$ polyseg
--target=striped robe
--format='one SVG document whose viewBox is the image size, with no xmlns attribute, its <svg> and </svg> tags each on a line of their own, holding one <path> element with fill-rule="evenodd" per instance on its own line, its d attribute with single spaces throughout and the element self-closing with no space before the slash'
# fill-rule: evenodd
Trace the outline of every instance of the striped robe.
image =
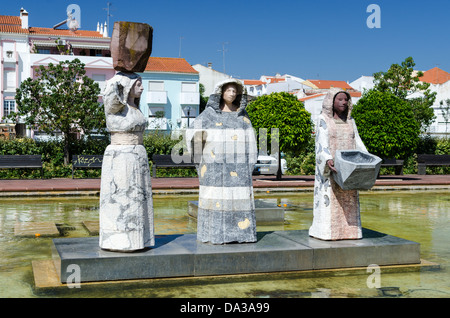
<svg viewBox="0 0 450 318">
<path fill-rule="evenodd" d="M 256 136 L 243 103 L 237 112 L 223 112 L 219 109 L 220 95 L 212 94 L 210 98 L 207 107 L 196 119 L 186 133 L 191 154 L 193 154 L 199 177 L 199 198 L 197 224 L 197 239 L 202 242 L 209 242 L 213 244 L 221 244 L 233 242 L 256 242 L 256 228 L 255 211 L 252 180 L 252 174 L 257 158 Z"/>
</svg>

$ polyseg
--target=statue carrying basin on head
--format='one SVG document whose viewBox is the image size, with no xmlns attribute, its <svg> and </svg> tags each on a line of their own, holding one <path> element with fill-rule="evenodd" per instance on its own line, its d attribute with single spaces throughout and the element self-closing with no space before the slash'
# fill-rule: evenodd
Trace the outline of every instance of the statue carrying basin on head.
<svg viewBox="0 0 450 318">
<path fill-rule="evenodd" d="M 146 150 L 143 145 L 143 134 L 147 125 L 147 120 L 139 108 L 140 98 L 143 91 L 142 80 L 140 76 L 133 72 L 143 72 L 151 51 L 152 28 L 146 24 L 126 22 L 116 22 L 112 36 L 111 52 L 117 74 L 107 82 L 104 93 L 104 104 L 107 128 L 111 135 L 111 143 L 105 150 L 102 167 L 100 198 L 99 235 L 99 244 L 102 249 L 121 252 L 129 252 L 143 249 L 154 245 L 154 234 L 152 192 L 148 159 Z"/>
</svg>

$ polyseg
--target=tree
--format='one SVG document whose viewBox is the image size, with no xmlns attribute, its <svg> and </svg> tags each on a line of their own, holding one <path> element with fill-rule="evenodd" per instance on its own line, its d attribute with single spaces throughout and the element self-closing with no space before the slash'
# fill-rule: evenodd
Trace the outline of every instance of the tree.
<svg viewBox="0 0 450 318">
<path fill-rule="evenodd" d="M 352 115 L 356 123 L 360 135 L 369 152 L 374 154 L 382 158 L 405 158 L 409 155 L 414 152 L 419 141 L 420 128 L 414 117 L 414 115 L 408 102 L 389 92 L 382 92 L 374 90 L 368 90 L 362 97 L 353 108 Z"/>
<path fill-rule="evenodd" d="M 419 124 L 423 133 L 429 127 L 435 118 L 434 112 L 431 107 L 436 99 L 436 92 L 430 92 L 430 83 L 421 82 L 420 79 L 424 74 L 420 71 L 418 72 L 414 71 L 415 62 L 412 57 L 408 57 L 399 65 L 393 63 L 387 72 L 380 72 L 374 73 L 374 90 L 382 92 L 389 92 L 402 99 L 407 101 L 410 104 L 416 120 Z M 424 97 L 408 98 L 407 97 L 414 93 L 422 93 Z"/>
<path fill-rule="evenodd" d="M 294 95 L 284 92 L 279 93 L 273 93 L 269 95 L 264 95 L 257 98 L 248 105 L 247 110 L 253 126 L 257 134 L 259 134 L 259 129 L 263 128 L 267 129 L 267 140 L 272 140 L 271 131 L 272 128 L 278 128 L 279 147 L 278 156 L 279 170 L 278 168 L 277 179 L 281 179 L 281 167 L 280 169 L 281 160 L 280 153 L 284 152 L 298 155 L 307 146 L 312 134 L 312 127 L 311 114 L 305 110 L 303 103 L 298 100 Z"/>
<path fill-rule="evenodd" d="M 41 66 L 35 70 L 37 75 L 35 79 L 29 78 L 22 82 L 15 95 L 18 111 L 9 115 L 8 118 L 13 119 L 22 118 L 27 125 L 51 135 L 58 131 L 62 133 L 64 144 L 64 164 L 69 164 L 71 155 L 69 145 L 77 138 L 73 133 L 80 132 L 88 136 L 94 132 L 105 133 L 106 122 L 103 108 L 98 101 L 100 90 L 98 84 L 85 75 L 84 65 L 78 58 L 71 61 L 63 61 L 56 65 L 49 63 L 47 67 Z"/>
<path fill-rule="evenodd" d="M 205 97 L 204 95 L 205 91 L 204 85 L 200 83 L 199 86 L 200 95 L 199 112 L 198 112 L 199 114 L 205 110 L 209 97 Z"/>
</svg>

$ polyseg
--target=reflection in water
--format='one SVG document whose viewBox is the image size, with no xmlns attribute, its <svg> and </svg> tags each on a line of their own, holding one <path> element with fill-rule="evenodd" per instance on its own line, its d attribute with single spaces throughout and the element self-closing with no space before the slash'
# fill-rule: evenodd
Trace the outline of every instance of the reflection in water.
<svg viewBox="0 0 450 318">
<path fill-rule="evenodd" d="M 98 197 L 0 198 L 0 297 L 43 297 L 47 296 L 82 297 L 260 297 L 294 297 L 321 298 L 328 297 L 450 297 L 450 274 L 447 268 L 450 262 L 450 250 L 447 245 L 450 240 L 450 192 L 414 191 L 398 192 L 362 192 L 360 196 L 362 223 L 364 227 L 421 243 L 421 258 L 441 264 L 441 269 L 437 271 L 390 273 L 381 272 L 379 288 L 368 288 L 368 274 L 348 275 L 326 275 L 297 273 L 277 273 L 266 275 L 246 275 L 227 277 L 148 281 L 123 285 L 112 284 L 101 288 L 84 286 L 80 289 L 60 290 L 45 294 L 36 294 L 33 288 L 31 261 L 51 259 L 51 237 L 24 238 L 14 236 L 14 225 L 18 222 L 55 222 L 65 229 L 65 235 L 69 237 L 90 236 L 80 222 L 98 220 Z M 198 198 L 194 195 L 154 195 L 155 234 L 196 233 L 196 220 L 187 215 L 187 203 Z M 295 193 L 256 194 L 256 198 L 283 207 L 285 211 L 285 224 L 257 225 L 257 231 L 289 230 L 308 229 L 312 221 L 312 193 Z"/>
</svg>

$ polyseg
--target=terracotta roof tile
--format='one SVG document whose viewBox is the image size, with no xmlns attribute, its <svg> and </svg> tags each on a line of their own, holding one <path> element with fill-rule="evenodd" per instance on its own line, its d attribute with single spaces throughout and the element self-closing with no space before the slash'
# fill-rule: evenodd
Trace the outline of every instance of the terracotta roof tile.
<svg viewBox="0 0 450 318">
<path fill-rule="evenodd" d="M 265 82 L 258 80 L 242 80 L 245 86 L 246 85 L 264 85 L 265 83 Z"/>
<path fill-rule="evenodd" d="M 74 31 L 66 29 L 40 28 L 42 27 L 30 27 L 28 32 L 32 35 L 53 35 L 69 37 L 84 37 L 103 38 L 103 35 L 96 31 L 82 30 L 78 30 Z"/>
<path fill-rule="evenodd" d="M 352 91 L 348 91 L 348 93 L 349 93 L 351 97 L 361 97 L 362 95 L 362 93 L 357 91 L 353 91 L 352 93 Z"/>
<path fill-rule="evenodd" d="M 316 98 L 322 96 L 327 95 L 324 93 L 320 94 L 317 94 L 313 95 L 300 98 L 298 99 L 301 101 L 305 101 L 307 100 Z"/>
<path fill-rule="evenodd" d="M 156 57 L 150 57 L 146 67 L 145 72 L 165 72 L 184 73 L 188 73 L 199 74 L 184 58 L 178 58 Z"/>
<path fill-rule="evenodd" d="M 27 34 L 29 33 L 28 29 L 24 29 L 19 25 L 0 24 L 0 32 L 7 33 L 14 33 L 23 34 Z"/>
<path fill-rule="evenodd" d="M 437 67 L 436 67 L 424 72 L 422 77 L 420 77 L 421 82 L 425 82 L 433 84 L 442 84 L 450 80 L 450 73 L 447 72 L 442 70 Z"/>
<path fill-rule="evenodd" d="M 332 87 L 335 87 L 343 89 L 352 89 L 352 87 L 344 81 L 321 80 L 320 80 L 307 80 L 314 85 L 319 89 L 328 89 Z"/>
<path fill-rule="evenodd" d="M 30 27 L 27 29 L 23 29 L 21 26 L 21 21 L 20 17 L 16 16 L 5 16 L 0 15 L 0 32 L 9 33 L 14 33 L 36 35 L 48 35 L 70 37 L 80 37 L 99 38 L 103 38 L 103 35 L 96 31 L 82 30 L 78 30 L 74 31 L 66 29 L 58 29 L 38 27 Z"/>
<path fill-rule="evenodd" d="M 0 24 L 18 25 L 21 26 L 21 20 L 19 16 L 10 16 L 0 15 Z"/>
</svg>

